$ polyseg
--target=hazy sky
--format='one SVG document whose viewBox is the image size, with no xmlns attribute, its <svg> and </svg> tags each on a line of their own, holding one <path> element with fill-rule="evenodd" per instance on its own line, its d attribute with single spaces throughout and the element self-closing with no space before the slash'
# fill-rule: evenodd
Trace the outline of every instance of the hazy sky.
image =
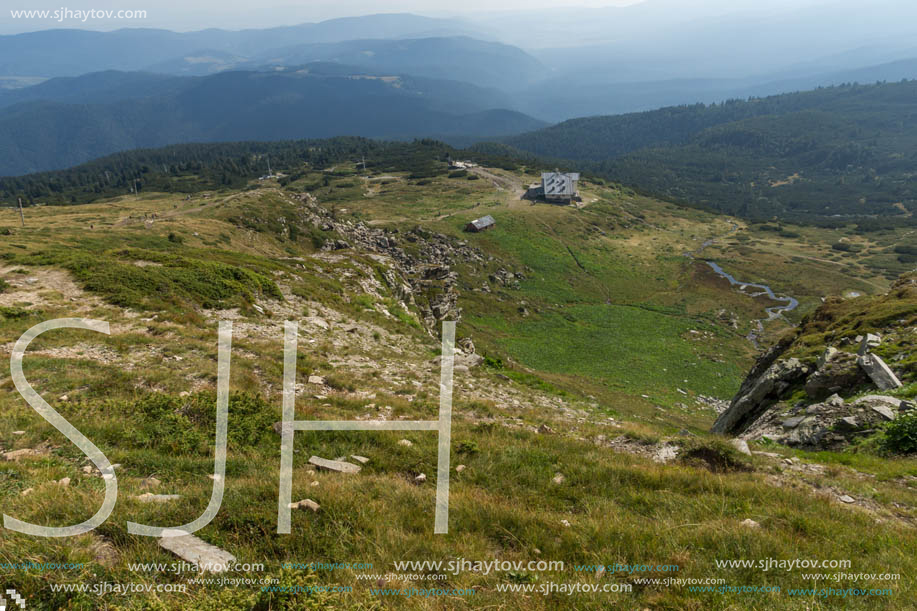
<svg viewBox="0 0 917 611">
<path fill-rule="evenodd" d="M 255 28 L 319 21 L 336 17 L 376 13 L 409 12 L 432 16 L 452 16 L 481 17 L 486 13 L 551 8 L 623 6 L 638 3 L 642 0 L 466 0 L 454 1 L 432 0 L 185 0 L 0 0 L 0 33 L 21 32 L 63 27 L 86 29 L 113 29 L 121 27 L 157 27 L 178 30 L 186 30 L 216 27 L 232 29 Z M 139 20 L 88 20 L 68 19 L 61 21 L 54 19 L 12 19 L 11 10 L 31 9 L 55 11 L 65 7 L 70 9 L 120 10 L 146 10 L 147 18 Z M 674 11 L 705 13 L 732 10 L 738 5 L 762 6 L 810 4 L 816 0 L 667 0 L 647 0 L 651 2 L 669 4 Z"/>
</svg>

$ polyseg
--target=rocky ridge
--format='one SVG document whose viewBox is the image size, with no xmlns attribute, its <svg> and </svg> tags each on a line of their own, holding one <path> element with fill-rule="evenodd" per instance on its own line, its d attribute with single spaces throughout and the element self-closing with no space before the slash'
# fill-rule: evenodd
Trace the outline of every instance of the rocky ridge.
<svg viewBox="0 0 917 611">
<path fill-rule="evenodd" d="M 917 274 L 909 274 L 899 279 L 886 295 L 848 300 L 830 299 L 806 319 L 794 333 L 784 338 L 758 359 L 728 408 L 717 419 L 712 430 L 750 440 L 766 439 L 790 446 L 808 449 L 842 449 L 857 439 L 872 435 L 885 424 L 917 408 L 913 400 L 892 396 L 902 387 L 917 381 L 917 360 L 914 349 L 917 344 Z"/>
</svg>

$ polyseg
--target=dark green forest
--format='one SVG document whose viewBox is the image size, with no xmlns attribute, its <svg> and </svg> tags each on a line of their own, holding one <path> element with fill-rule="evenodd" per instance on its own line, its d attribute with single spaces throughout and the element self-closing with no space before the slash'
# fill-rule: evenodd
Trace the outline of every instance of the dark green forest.
<svg viewBox="0 0 917 611">
<path fill-rule="evenodd" d="M 447 144 L 427 139 L 410 142 L 382 142 L 363 138 L 342 137 L 333 139 L 268 142 L 251 142 L 177 145 L 156 149 L 141 149 L 112 155 L 68 169 L 14 177 L 0 177 L 0 205 L 13 206 L 21 196 L 24 205 L 49 204 L 81 204 L 138 191 L 190 193 L 214 190 L 243 188 L 251 181 L 268 173 L 268 162 L 272 170 L 284 174 L 279 180 L 282 186 L 301 178 L 306 171 L 331 169 L 335 163 L 364 161 L 369 172 L 409 172 L 412 179 L 423 179 L 448 172 L 447 159 L 462 154 Z M 512 170 L 516 163 L 510 158 L 496 154 L 477 153 L 475 159 Z"/>
<path fill-rule="evenodd" d="M 849 85 L 758 99 L 668 108 L 644 113 L 579 119 L 503 140 L 509 146 L 538 155 L 576 161 L 580 168 L 632 186 L 644 192 L 678 202 L 754 219 L 780 218 L 793 221 L 824 224 L 843 223 L 855 219 L 865 227 L 917 223 L 917 118 L 917 80 L 891 84 Z"/>
</svg>

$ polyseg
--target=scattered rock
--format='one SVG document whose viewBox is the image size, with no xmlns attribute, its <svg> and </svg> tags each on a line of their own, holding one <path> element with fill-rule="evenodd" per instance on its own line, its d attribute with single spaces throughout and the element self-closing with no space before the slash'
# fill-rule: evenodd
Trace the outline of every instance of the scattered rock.
<svg viewBox="0 0 917 611">
<path fill-rule="evenodd" d="M 318 376 L 310 375 L 308 379 L 308 383 L 311 384 L 320 385 L 324 385 L 325 381 L 324 377 Z"/>
<path fill-rule="evenodd" d="M 361 470 L 360 466 L 347 462 L 330 460 L 315 456 L 311 456 L 308 462 L 316 467 L 320 469 L 343 473 L 357 473 Z"/>
<path fill-rule="evenodd" d="M 848 495 L 842 495 L 838 497 L 838 500 L 844 503 L 849 504 L 855 503 L 855 499 L 852 497 Z"/>
<path fill-rule="evenodd" d="M 212 572 L 217 573 L 227 571 L 236 561 L 235 556 L 184 531 L 178 530 L 166 530 L 158 543 L 161 547 L 173 553 L 186 561 L 197 565 L 200 572 Z"/>
<path fill-rule="evenodd" d="M 538 428 L 538 433 L 543 434 L 550 434 L 554 432 L 549 426 L 545 424 L 541 424 Z"/>
<path fill-rule="evenodd" d="M 459 473 L 463 472 L 466 468 L 466 466 L 462 464 L 455 466 L 455 470 L 458 474 Z"/>
<path fill-rule="evenodd" d="M 34 457 L 40 455 L 40 452 L 34 449 L 28 448 L 16 450 L 3 453 L 3 458 L 8 461 L 17 461 L 22 458 L 29 457 Z"/>
<path fill-rule="evenodd" d="M 26 496 L 30 494 L 34 491 L 34 488 L 30 487 L 23 490 L 20 493 L 21 496 Z"/>
<path fill-rule="evenodd" d="M 312 325 L 320 328 L 326 330 L 330 329 L 330 325 L 324 319 L 317 317 L 312 316 L 305 319 L 305 322 Z"/>
<path fill-rule="evenodd" d="M 65 487 L 69 486 L 71 482 L 71 478 L 67 477 L 62 478 L 62 479 L 57 481 L 57 485 L 58 484 Z"/>
<path fill-rule="evenodd" d="M 402 440 L 399 440 L 398 444 L 406 447 L 410 447 L 414 444 L 409 440 L 405 439 L 400 439 Z"/>
<path fill-rule="evenodd" d="M 366 464 L 369 462 L 369 458 L 361 456 L 355 455 L 351 455 L 351 458 L 362 464 Z"/>
<path fill-rule="evenodd" d="M 427 479 L 426 475 L 422 473 L 421 473 L 414 478 L 414 483 L 419 484 L 425 483 Z"/>
<path fill-rule="evenodd" d="M 565 476 L 564 475 L 560 473 L 556 473 L 554 477 L 552 479 L 552 483 L 556 484 L 557 485 L 563 484 L 565 480 Z"/>
<path fill-rule="evenodd" d="M 761 527 L 759 523 L 751 519 L 746 519 L 741 522 L 743 526 L 754 529 L 758 529 Z"/>
<path fill-rule="evenodd" d="M 25 433 L 25 431 L 21 431 L 13 431 L 12 435 L 17 435 L 17 436 L 26 434 Z"/>
<path fill-rule="evenodd" d="M 561 524 L 565 527 L 570 527 L 571 525 L 569 521 L 565 519 L 563 519 L 562 521 L 561 519 Z"/>
<path fill-rule="evenodd" d="M 297 502 L 288 504 L 290 509 L 308 509 L 314 512 L 318 512 L 321 506 L 316 502 L 310 499 L 304 499 Z"/>
</svg>

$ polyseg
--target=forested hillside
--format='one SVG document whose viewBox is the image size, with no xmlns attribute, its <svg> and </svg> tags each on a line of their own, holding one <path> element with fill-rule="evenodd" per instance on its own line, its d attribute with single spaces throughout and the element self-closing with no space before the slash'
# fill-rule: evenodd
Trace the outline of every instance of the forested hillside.
<svg viewBox="0 0 917 611">
<path fill-rule="evenodd" d="M 4 96 L 22 101 L 3 109 L 0 115 L 0 175 L 16 175 L 71 166 L 118 151 L 190 142 L 262 141 L 355 136 L 389 139 L 407 139 L 417 137 L 494 136 L 518 133 L 545 125 L 530 117 L 504 108 L 501 94 L 460 82 L 373 73 L 337 65 L 319 64 L 297 69 L 266 72 L 226 72 L 206 77 L 178 79 L 120 73 L 88 76 L 66 82 L 60 87 L 51 82 Z M 116 91 L 108 98 L 104 91 Z"/>
<path fill-rule="evenodd" d="M 578 160 L 582 166 L 659 196 L 750 218 L 779 217 L 797 221 L 846 222 L 853 216 L 867 225 L 881 225 L 883 218 L 906 224 L 915 224 L 917 180 L 913 175 L 917 141 L 917 80 L 892 84 L 853 85 L 723 104 L 676 107 L 645 113 L 574 120 L 529 134 L 504 139 L 511 146 L 541 155 Z"/>
</svg>

